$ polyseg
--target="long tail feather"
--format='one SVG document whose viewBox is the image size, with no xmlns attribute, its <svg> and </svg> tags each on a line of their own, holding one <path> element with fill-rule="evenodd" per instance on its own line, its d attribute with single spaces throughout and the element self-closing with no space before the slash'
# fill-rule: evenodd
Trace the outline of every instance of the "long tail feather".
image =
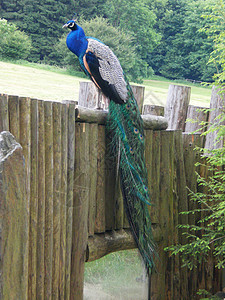
<svg viewBox="0 0 225 300">
<path fill-rule="evenodd" d="M 111 137 L 111 152 L 118 158 L 120 179 L 125 208 L 129 223 L 135 240 L 148 272 L 150 275 L 154 264 L 153 258 L 154 256 L 155 248 L 152 236 L 151 224 L 148 206 L 150 203 L 150 198 L 148 188 L 147 172 L 145 164 L 144 153 L 144 135 L 143 124 L 137 104 L 132 91 L 128 83 L 127 86 L 129 93 L 128 101 L 124 104 L 117 104 L 113 101 L 110 102 L 109 109 L 109 114 L 107 124 L 108 133 Z"/>
</svg>

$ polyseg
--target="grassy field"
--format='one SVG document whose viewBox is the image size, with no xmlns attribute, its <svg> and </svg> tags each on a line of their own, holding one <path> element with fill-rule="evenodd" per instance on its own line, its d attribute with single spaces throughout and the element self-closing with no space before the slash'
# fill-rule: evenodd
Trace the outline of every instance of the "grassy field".
<svg viewBox="0 0 225 300">
<path fill-rule="evenodd" d="M 0 93 L 4 93 L 12 95 L 27 96 L 34 98 L 45 100 L 53 100 L 57 101 L 68 100 L 77 100 L 79 93 L 79 82 L 87 79 L 69 75 L 67 71 L 64 69 L 42 65 L 28 63 L 24 64 L 16 64 L 4 62 L 0 62 Z M 165 105 L 167 97 L 168 88 L 170 84 L 181 84 L 179 83 L 160 78 L 149 80 L 144 80 L 145 92 L 145 104 Z M 191 104 L 195 105 L 208 107 L 210 102 L 211 89 L 192 84 L 185 84 L 191 86 L 192 90 L 191 95 Z"/>
</svg>

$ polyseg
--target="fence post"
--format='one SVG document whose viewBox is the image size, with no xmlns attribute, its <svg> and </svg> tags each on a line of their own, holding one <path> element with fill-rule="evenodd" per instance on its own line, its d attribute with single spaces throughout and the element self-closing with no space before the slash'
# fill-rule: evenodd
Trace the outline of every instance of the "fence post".
<svg viewBox="0 0 225 300">
<path fill-rule="evenodd" d="M 28 199 L 26 189 L 26 174 L 24 162 L 24 158 L 22 152 L 22 147 L 17 143 L 12 135 L 8 132 L 5 131 L 0 134 L 0 197 L 1 201 L 0 212 L 0 254 L 1 258 L 0 273 L 0 299 L 27 299 L 28 267 L 28 216 Z"/>
<path fill-rule="evenodd" d="M 109 99 L 101 92 L 99 92 L 99 89 L 91 82 L 80 82 L 80 86 L 79 99 L 78 104 L 81 106 L 89 108 L 94 108 L 107 110 L 109 103 Z M 137 86 L 132 85 L 131 87 L 135 98 L 138 104 L 138 106 L 141 113 L 142 111 L 144 99 L 144 89 L 146 89 L 142 86 Z"/>
<path fill-rule="evenodd" d="M 167 118 L 168 122 L 168 129 L 172 129 L 176 130 L 179 129 L 183 131 L 184 131 L 185 124 L 187 113 L 188 107 L 190 100 L 191 88 L 186 86 L 172 85 L 170 85 L 169 88 L 168 92 L 167 103 L 165 109 L 165 117 Z"/>
<path fill-rule="evenodd" d="M 225 101 L 224 90 L 221 94 L 222 91 L 215 86 L 213 86 L 212 90 L 210 106 L 211 111 L 209 113 L 209 124 L 207 129 L 213 128 L 211 126 L 215 124 L 219 124 L 219 119 L 217 119 L 220 114 L 222 113 L 222 108 L 224 111 L 225 107 Z M 216 139 L 218 131 L 213 131 L 211 132 L 210 132 L 206 135 L 205 148 L 208 149 L 222 148 L 225 140 L 221 140 L 217 143 L 216 144 Z"/>
</svg>

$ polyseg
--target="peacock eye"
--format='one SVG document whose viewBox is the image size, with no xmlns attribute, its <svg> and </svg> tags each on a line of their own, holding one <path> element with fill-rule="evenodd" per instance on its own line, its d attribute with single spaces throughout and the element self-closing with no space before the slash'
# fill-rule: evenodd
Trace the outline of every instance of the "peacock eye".
<svg viewBox="0 0 225 300">
<path fill-rule="evenodd" d="M 139 134 L 139 137 L 142 141 L 143 139 L 143 135 L 141 134 Z"/>
<path fill-rule="evenodd" d="M 134 128 L 134 133 L 137 134 L 139 133 L 139 130 L 136 128 Z"/>
<path fill-rule="evenodd" d="M 134 154 L 133 148 L 131 147 L 130 149 L 130 153 L 133 154 Z"/>
</svg>

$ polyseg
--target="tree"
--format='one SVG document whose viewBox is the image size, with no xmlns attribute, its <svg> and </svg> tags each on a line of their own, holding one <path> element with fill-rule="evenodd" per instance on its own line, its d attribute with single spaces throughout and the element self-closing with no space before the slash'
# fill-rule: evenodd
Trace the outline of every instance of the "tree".
<svg viewBox="0 0 225 300">
<path fill-rule="evenodd" d="M 31 39 L 23 32 L 19 31 L 15 24 L 8 23 L 6 19 L 0 19 L 0 57 L 8 59 L 26 59 L 28 56 L 32 47 L 31 43 Z"/>
<path fill-rule="evenodd" d="M 32 50 L 29 56 L 29 60 L 37 62 L 43 61 L 52 62 L 54 61 L 54 46 L 63 32 L 62 26 L 67 20 L 67 16 L 72 18 L 71 10 L 74 11 L 74 0 L 62 0 L 58 2 L 51 0 L 19 0 L 15 1 L 9 0 L 1 0 L 0 18 L 2 17 L 11 22 L 14 22 L 19 29 L 22 30 L 31 37 L 33 46 Z"/>
<path fill-rule="evenodd" d="M 141 59 L 143 61 L 141 67 L 147 68 L 151 71 L 152 69 L 148 66 L 147 61 L 148 56 L 159 43 L 161 36 L 154 30 L 154 25 L 156 22 L 156 15 L 147 4 L 145 1 L 140 1 L 130 0 L 128 1 L 124 0 L 116 1 L 109 0 L 106 2 L 107 8 L 105 14 L 113 26 L 121 29 L 125 32 L 129 32 L 132 37 L 132 43 L 136 48 L 136 54 L 139 60 Z M 148 76 L 147 72 L 145 76 Z"/>
</svg>

